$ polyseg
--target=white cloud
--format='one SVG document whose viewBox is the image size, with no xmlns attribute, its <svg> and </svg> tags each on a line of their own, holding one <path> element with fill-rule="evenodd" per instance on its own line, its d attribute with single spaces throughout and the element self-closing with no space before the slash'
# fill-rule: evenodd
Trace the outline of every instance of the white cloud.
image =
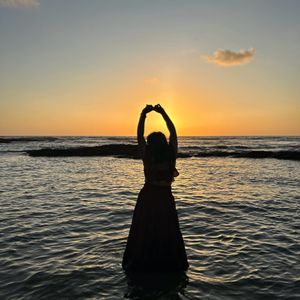
<svg viewBox="0 0 300 300">
<path fill-rule="evenodd" d="M 0 0 L 0 6 L 15 8 L 22 7 L 36 7 L 40 4 L 39 0 Z"/>
<path fill-rule="evenodd" d="M 204 57 L 207 62 L 214 63 L 221 66 L 230 66 L 243 65 L 248 63 L 253 59 L 256 50 L 254 48 L 250 48 L 252 49 L 246 50 L 241 49 L 241 50 L 237 52 L 229 50 L 224 50 L 220 49 L 216 50 L 212 56 L 206 56 Z"/>
</svg>

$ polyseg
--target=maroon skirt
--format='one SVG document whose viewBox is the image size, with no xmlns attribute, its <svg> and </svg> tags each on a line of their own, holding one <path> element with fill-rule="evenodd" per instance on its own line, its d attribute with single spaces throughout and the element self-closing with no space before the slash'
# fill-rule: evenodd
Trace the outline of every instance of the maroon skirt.
<svg viewBox="0 0 300 300">
<path fill-rule="evenodd" d="M 139 193 L 133 216 L 126 247 L 123 258 L 122 266 L 125 270 L 136 271 L 183 271 L 187 270 L 188 266 L 187 258 L 184 243 L 180 229 L 178 219 L 174 198 L 170 186 L 159 186 L 146 183 Z"/>
</svg>

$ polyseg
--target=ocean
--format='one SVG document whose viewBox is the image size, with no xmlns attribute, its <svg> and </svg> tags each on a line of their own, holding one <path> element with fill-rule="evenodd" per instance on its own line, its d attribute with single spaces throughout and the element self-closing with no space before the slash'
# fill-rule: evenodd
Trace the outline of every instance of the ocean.
<svg viewBox="0 0 300 300">
<path fill-rule="evenodd" d="M 142 273 L 130 275 L 124 273 L 121 266 L 122 257 L 137 196 L 144 183 L 143 166 L 141 160 L 108 156 L 32 157 L 27 154 L 27 150 L 46 148 L 62 148 L 111 144 L 135 144 L 135 137 L 36 137 L 23 140 L 16 139 L 6 143 L 1 140 L 0 151 L 0 299 L 150 299 L 253 300 L 300 299 L 300 160 L 288 158 L 300 155 L 300 137 L 179 137 L 179 151 L 191 157 L 177 158 L 177 168 L 180 174 L 172 185 L 181 229 L 184 239 L 190 267 L 186 274 L 160 273 Z M 278 159 L 271 154 L 277 152 L 288 154 Z M 242 154 L 256 152 L 255 158 Z"/>
</svg>

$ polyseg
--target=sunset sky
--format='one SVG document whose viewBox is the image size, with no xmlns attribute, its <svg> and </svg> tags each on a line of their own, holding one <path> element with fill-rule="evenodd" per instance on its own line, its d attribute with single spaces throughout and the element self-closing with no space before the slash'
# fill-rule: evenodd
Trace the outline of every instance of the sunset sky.
<svg viewBox="0 0 300 300">
<path fill-rule="evenodd" d="M 174 121 L 179 135 L 300 135 L 300 0 L 184 0 L 137 1 L 125 0 L 0 0 L 0 135 L 135 135 L 138 116 L 144 105 L 161 103 Z M 164 124 L 156 113 L 152 112 L 147 119 L 147 132 L 160 129 Z"/>
</svg>

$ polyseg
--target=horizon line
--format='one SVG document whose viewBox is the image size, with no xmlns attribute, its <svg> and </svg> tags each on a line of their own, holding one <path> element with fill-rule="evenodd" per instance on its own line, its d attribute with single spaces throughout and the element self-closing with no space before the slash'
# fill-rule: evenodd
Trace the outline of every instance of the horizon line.
<svg viewBox="0 0 300 300">
<path fill-rule="evenodd" d="M 136 137 L 136 135 L 0 135 L 0 138 L 5 137 Z M 278 135 L 274 134 L 276 135 L 178 135 L 178 137 L 300 137 L 300 133 L 299 135 L 295 134 Z"/>
</svg>

